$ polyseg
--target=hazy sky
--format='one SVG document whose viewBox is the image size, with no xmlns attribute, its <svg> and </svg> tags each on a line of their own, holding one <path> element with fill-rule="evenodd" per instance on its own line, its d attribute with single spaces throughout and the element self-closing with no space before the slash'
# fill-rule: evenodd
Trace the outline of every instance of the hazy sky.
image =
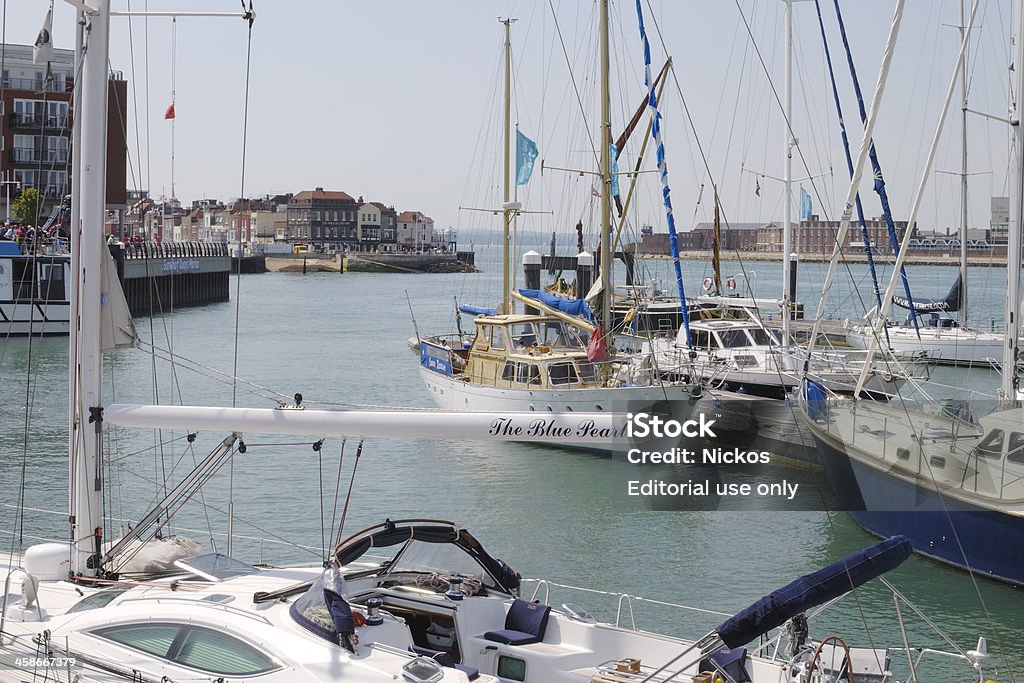
<svg viewBox="0 0 1024 683">
<path fill-rule="evenodd" d="M 596 4 L 582 0 L 350 2 L 255 0 L 244 194 L 252 196 L 322 187 L 431 214 L 439 227 L 490 223 L 490 215 L 458 210 L 460 206 L 491 207 L 499 200 L 499 181 L 501 16 L 516 16 L 512 39 L 516 74 L 515 119 L 538 146 L 546 166 L 594 169 Z M 781 219 L 781 185 L 766 176 L 782 176 L 782 116 L 771 87 L 782 93 L 782 0 L 643 0 L 656 64 L 672 54 L 675 74 L 662 97 L 669 168 L 678 227 L 686 229 L 710 215 L 710 201 L 697 204 L 701 185 L 710 186 L 696 143 L 703 149 L 732 222 Z M 248 30 L 242 19 L 179 18 L 173 32 L 170 18 L 112 18 L 111 66 L 129 79 L 130 186 L 148 188 L 156 196 L 171 194 L 171 123 L 162 116 L 172 97 L 172 53 L 176 96 L 175 193 L 181 199 L 236 197 L 241 193 L 243 110 Z M 875 137 L 898 219 L 906 219 L 955 58 L 959 0 L 910 0 Z M 815 211 L 835 218 L 848 186 L 813 2 L 795 2 L 794 125 L 806 165 L 796 156 L 793 176 L 825 175 L 815 180 Z M 976 42 L 970 56 L 971 107 L 1004 117 L 1007 109 L 1010 0 L 982 0 Z M 530 218 L 537 229 L 570 229 L 578 220 L 591 221 L 590 177 L 538 169 L 522 196 L 528 207 L 547 212 Z M 988 226 L 990 195 L 1006 193 L 1007 126 L 974 117 L 971 123 L 971 225 Z M 643 96 L 641 51 L 633 1 L 613 2 L 613 133 L 617 133 Z M 866 99 L 871 99 L 894 0 L 855 0 L 842 3 Z M 920 220 L 922 227 L 957 225 L 959 179 L 937 171 L 959 170 L 959 111 L 949 119 Z M 23 0 L 7 4 L 6 41 L 32 44 L 49 3 Z M 859 124 L 830 0 L 821 1 L 844 98 L 844 112 L 856 152 Z M 654 175 L 642 183 L 635 219 L 665 229 Z M 131 10 L 238 9 L 233 1 L 133 0 Z M 73 10 L 57 0 L 53 32 L 57 47 L 73 48 Z M 624 155 L 623 165 L 633 166 L 642 127 Z M 874 194 L 864 198 L 868 215 L 881 214 Z M 744 29 L 741 9 L 752 30 L 760 59 Z M 693 119 L 696 135 L 683 118 L 683 101 Z M 129 4 L 114 0 L 115 11 Z"/>
</svg>

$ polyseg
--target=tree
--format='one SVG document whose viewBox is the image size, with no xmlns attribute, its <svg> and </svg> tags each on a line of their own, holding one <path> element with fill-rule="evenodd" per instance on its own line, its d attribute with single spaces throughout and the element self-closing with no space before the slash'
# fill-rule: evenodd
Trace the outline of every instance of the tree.
<svg viewBox="0 0 1024 683">
<path fill-rule="evenodd" d="M 12 203 L 11 212 L 13 219 L 18 222 L 27 225 L 34 225 L 41 220 L 42 212 L 43 197 L 36 188 L 29 187 L 24 189 L 16 200 Z"/>
</svg>

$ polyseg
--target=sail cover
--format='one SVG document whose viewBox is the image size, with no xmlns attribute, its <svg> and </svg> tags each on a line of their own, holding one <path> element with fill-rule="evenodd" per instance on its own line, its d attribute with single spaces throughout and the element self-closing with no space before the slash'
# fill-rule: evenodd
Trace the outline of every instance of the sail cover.
<svg viewBox="0 0 1024 683">
<path fill-rule="evenodd" d="M 844 594 L 901 564 L 911 553 L 910 542 L 903 536 L 894 536 L 886 540 L 850 555 L 840 561 L 804 576 L 762 598 L 719 625 L 716 631 L 726 646 L 731 648 L 741 646 L 776 627 L 805 610 Z"/>
<path fill-rule="evenodd" d="M 524 297 L 538 301 L 551 308 L 567 314 L 583 318 L 589 322 L 594 323 L 596 318 L 584 299 L 567 299 L 549 294 L 549 293 L 534 289 L 519 289 L 518 293 Z"/>
<path fill-rule="evenodd" d="M 944 312 L 955 312 L 959 310 L 962 302 L 962 277 L 959 275 L 948 293 L 943 299 L 935 299 L 914 297 L 913 302 L 901 296 L 893 296 L 893 303 L 903 308 L 921 313 Z"/>
<path fill-rule="evenodd" d="M 486 315 L 491 316 L 496 315 L 496 309 L 494 308 L 477 306 L 466 304 L 458 305 L 459 312 L 472 315 Z"/>
</svg>

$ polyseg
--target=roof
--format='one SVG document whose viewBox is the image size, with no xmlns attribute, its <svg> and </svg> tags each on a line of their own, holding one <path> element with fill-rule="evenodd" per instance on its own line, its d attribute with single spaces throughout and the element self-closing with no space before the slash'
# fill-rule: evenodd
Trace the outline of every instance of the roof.
<svg viewBox="0 0 1024 683">
<path fill-rule="evenodd" d="M 308 203 L 316 201 L 339 201 L 354 202 L 354 198 L 342 191 L 328 191 L 318 188 L 314 190 L 306 190 L 297 194 L 292 198 L 291 203 Z"/>
<path fill-rule="evenodd" d="M 428 222 L 432 222 L 432 219 L 419 211 L 405 211 L 398 216 L 397 220 L 404 222 L 415 222 L 419 221 Z"/>
</svg>

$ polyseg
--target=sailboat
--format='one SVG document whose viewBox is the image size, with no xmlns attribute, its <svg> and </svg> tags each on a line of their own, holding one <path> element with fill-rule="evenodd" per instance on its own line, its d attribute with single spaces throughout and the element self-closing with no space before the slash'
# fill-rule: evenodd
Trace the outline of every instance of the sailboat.
<svg viewBox="0 0 1024 683">
<path fill-rule="evenodd" d="M 818 385 L 810 382 L 805 393 L 808 423 L 839 502 L 859 524 L 875 534 L 904 533 L 917 552 L 958 567 L 1010 583 L 1024 586 L 1024 410 L 1021 406 L 1019 328 L 1022 210 L 1024 206 L 1024 139 L 1017 125 L 1012 127 L 1011 168 L 1011 213 L 1007 266 L 1006 329 L 1002 351 L 1002 384 L 999 397 L 987 405 L 977 402 L 938 403 L 930 400 L 920 403 L 908 399 L 886 404 L 833 399 Z M 1011 121 L 1019 121 L 1024 100 L 1024 12 L 1019 1 L 1015 3 Z M 894 274 L 883 302 L 888 300 L 895 285 Z M 962 62 L 966 45 L 966 33 L 958 57 Z M 878 339 L 880 323 L 876 323 L 872 339 Z M 914 203 L 915 214 L 920 202 L 921 187 Z M 929 158 L 930 166 L 938 138 L 938 131 Z M 954 80 L 947 95 L 946 108 L 952 96 Z"/>
<path fill-rule="evenodd" d="M 612 328 L 611 296 L 603 296 L 600 316 L 594 316 L 584 302 L 548 299 L 546 305 L 510 288 L 509 224 L 522 207 L 511 199 L 510 150 L 512 128 L 510 114 L 511 86 L 511 20 L 505 20 L 504 204 L 502 208 L 504 228 L 503 291 L 500 308 L 461 307 L 461 312 L 474 315 L 475 335 L 424 335 L 411 344 L 420 354 L 420 374 L 432 399 L 440 407 L 453 410 L 481 410 L 546 413 L 557 412 L 624 412 L 634 405 L 671 400 L 676 419 L 687 420 L 700 389 L 696 384 L 687 381 L 664 383 L 650 361 L 609 350 L 608 333 Z M 603 291 L 611 292 L 611 203 L 610 118 L 607 17 L 606 8 L 601 20 L 601 65 L 602 101 L 600 149 L 601 169 L 601 234 L 600 275 Z M 528 313 L 513 313 L 513 297 L 525 300 Z M 603 450 L 614 449 L 611 439 Z M 590 320 L 580 323 L 579 315 Z"/>
<path fill-rule="evenodd" d="M 67 541 L 36 545 L 0 561 L 0 660 L 0 680 L 107 681 L 260 680 L 268 681 L 439 682 L 676 680 L 703 672 L 730 683 L 822 680 L 856 670 L 881 681 L 887 676 L 891 652 L 882 648 L 851 648 L 834 637 L 811 639 L 807 624 L 819 607 L 898 566 L 910 554 L 906 539 L 893 537 L 802 577 L 725 620 L 695 641 L 601 623 L 575 604 L 555 608 L 527 594 L 517 571 L 490 553 L 465 527 L 441 519 L 390 519 L 333 543 L 325 565 L 283 568 L 252 565 L 224 554 L 184 552 L 165 557 L 163 572 L 130 572 L 126 561 L 153 542 L 158 529 L 210 474 L 243 448 L 241 438 L 249 432 L 335 436 L 542 440 L 580 437 L 568 433 L 578 414 L 544 415 L 553 428 L 542 433 L 528 429 L 537 416 L 425 411 L 323 411 L 295 404 L 272 409 L 103 404 L 99 312 L 105 298 L 96 273 L 102 254 L 103 134 L 109 2 L 100 0 L 79 14 L 79 26 L 89 31 L 90 50 L 79 54 L 81 147 L 76 147 L 76 280 L 72 298 L 76 324 L 71 337 L 69 451 L 70 509 Z M 104 538 L 103 498 L 107 484 L 100 461 L 104 432 L 113 426 L 182 429 L 228 433 L 219 446 L 122 538 L 110 544 Z M 976 651 L 954 655 L 982 678 L 983 646 Z M 748 652 L 747 643 L 781 626 L 764 648 Z M 607 428 L 610 415 L 584 415 Z"/>
<path fill-rule="evenodd" d="M 960 250 L 959 273 L 949 292 L 943 299 L 911 300 L 907 297 L 893 297 L 893 303 L 909 311 L 905 322 L 887 322 L 884 333 L 887 347 L 894 353 L 907 354 L 920 353 L 930 362 L 938 364 L 989 367 L 998 365 L 1004 341 L 1002 333 L 977 329 L 968 325 L 968 168 L 967 117 L 968 111 L 967 62 L 966 55 L 960 67 L 961 118 L 960 123 L 961 160 L 960 185 L 961 208 L 960 217 Z M 846 332 L 847 340 L 853 348 L 866 349 L 871 345 L 872 325 L 852 325 Z M 965 2 L 961 0 L 960 7 L 961 39 L 966 41 Z"/>
</svg>

